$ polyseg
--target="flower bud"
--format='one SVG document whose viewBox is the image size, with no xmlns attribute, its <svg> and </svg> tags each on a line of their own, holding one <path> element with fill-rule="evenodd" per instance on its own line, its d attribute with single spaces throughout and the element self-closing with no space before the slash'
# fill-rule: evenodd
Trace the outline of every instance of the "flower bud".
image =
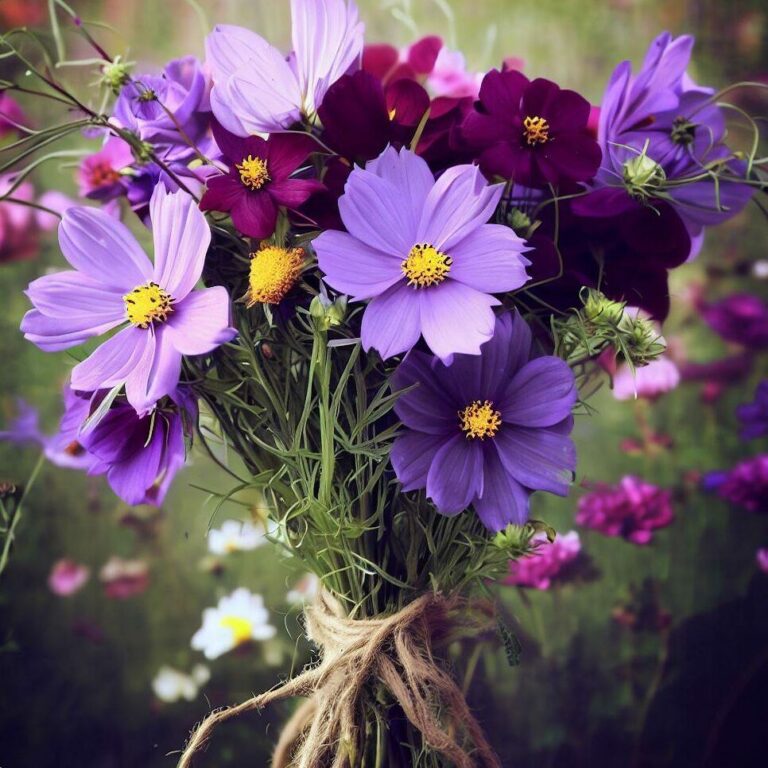
<svg viewBox="0 0 768 768">
<path fill-rule="evenodd" d="M 321 294 L 314 297 L 310 305 L 309 312 L 314 321 L 316 328 L 321 331 L 326 332 L 332 327 L 336 327 L 341 325 L 345 319 L 347 308 L 347 296 L 342 296 L 333 301 L 326 296 Z"/>
<path fill-rule="evenodd" d="M 626 161 L 623 167 L 623 180 L 628 193 L 636 199 L 644 199 L 654 196 L 654 192 L 660 188 L 666 180 L 666 174 L 661 165 L 647 155 L 644 148 L 642 153 Z"/>
<path fill-rule="evenodd" d="M 114 60 L 103 65 L 101 69 L 101 84 L 110 89 L 115 95 L 119 94 L 120 89 L 128 82 L 133 62 L 122 61 L 118 55 Z"/>
</svg>

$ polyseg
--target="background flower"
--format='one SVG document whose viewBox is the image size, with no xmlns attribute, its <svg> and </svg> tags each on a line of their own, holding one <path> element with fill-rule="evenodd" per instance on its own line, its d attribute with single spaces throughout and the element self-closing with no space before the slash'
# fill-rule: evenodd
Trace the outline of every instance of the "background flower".
<svg viewBox="0 0 768 768">
<path fill-rule="evenodd" d="M 553 542 L 550 542 L 545 534 L 538 534 L 533 540 L 536 544 L 535 550 L 529 555 L 510 562 L 509 575 L 505 578 L 504 583 L 513 586 L 528 587 L 540 590 L 548 590 L 554 581 L 558 581 L 562 576 L 563 570 L 577 558 L 582 550 L 579 535 L 575 530 L 564 534 L 558 534 Z"/>
<path fill-rule="evenodd" d="M 90 575 L 90 569 L 86 566 L 68 558 L 63 558 L 53 564 L 48 580 L 48 586 L 51 592 L 62 597 L 68 597 L 81 590 L 88 580 Z"/>
<path fill-rule="evenodd" d="M 224 555 L 239 551 L 251 551 L 267 543 L 265 526 L 261 523 L 253 523 L 247 520 L 243 521 L 235 520 L 225 520 L 219 529 L 211 529 L 208 534 L 208 550 L 215 555 Z"/>
<path fill-rule="evenodd" d="M 763 380 L 758 384 L 753 402 L 739 406 L 736 412 L 738 418 L 742 425 L 741 438 L 745 440 L 749 440 L 768 435 L 768 380 Z"/>
</svg>

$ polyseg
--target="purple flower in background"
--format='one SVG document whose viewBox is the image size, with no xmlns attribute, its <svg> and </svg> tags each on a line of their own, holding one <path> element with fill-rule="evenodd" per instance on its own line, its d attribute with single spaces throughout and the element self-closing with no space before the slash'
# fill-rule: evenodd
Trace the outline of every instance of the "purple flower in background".
<svg viewBox="0 0 768 768">
<path fill-rule="evenodd" d="M 216 119 L 230 132 L 242 137 L 257 133 L 270 133 L 288 129 L 304 115 L 311 116 L 316 112 L 330 86 L 359 63 L 363 45 L 363 28 L 355 2 L 348 0 L 291 0 L 293 52 L 287 57 L 257 34 L 239 26 L 217 25 L 206 40 L 206 58 L 213 74 L 214 85 L 211 94 L 211 106 Z"/>
<path fill-rule="evenodd" d="M 97 152 L 87 156 L 82 160 L 78 169 L 77 177 L 80 196 L 104 201 L 116 198 L 125 194 L 125 179 L 121 172 L 135 162 L 130 146 L 120 138 L 112 136 L 108 138 L 103 147 Z"/>
<path fill-rule="evenodd" d="M 757 550 L 756 557 L 756 561 L 758 566 L 764 573 L 768 574 L 768 548 L 761 548 Z"/>
<path fill-rule="evenodd" d="M 581 551 L 580 536 L 575 530 L 562 535 L 558 535 L 553 542 L 549 541 L 545 534 L 537 534 L 533 541 L 537 544 L 535 550 L 529 555 L 510 562 L 509 575 L 503 580 L 506 585 L 534 588 L 540 590 L 549 590 L 553 580 L 557 581 L 561 579 L 564 571 L 579 555 Z"/>
<path fill-rule="evenodd" d="M 72 389 L 88 392 L 124 385 L 128 400 L 139 413 L 147 413 L 160 398 L 171 393 L 179 383 L 182 355 L 203 355 L 233 338 L 237 332 L 229 326 L 229 297 L 224 287 L 193 290 L 201 275 L 210 237 L 208 225 L 192 198 L 182 193 L 170 194 L 159 184 L 150 203 L 155 255 L 154 267 L 129 230 L 102 211 L 75 207 L 65 211 L 59 230 L 59 241 L 64 256 L 75 269 L 42 277 L 30 284 L 27 293 L 35 308 L 26 314 L 21 325 L 27 339 L 49 352 L 68 348 L 128 323 L 72 370 Z"/>
<path fill-rule="evenodd" d="M 734 294 L 717 302 L 698 301 L 697 308 L 707 324 L 725 340 L 739 344 L 751 349 L 763 349 L 768 347 L 768 306 L 759 297 L 749 294 Z"/>
<path fill-rule="evenodd" d="M 644 545 L 651 541 L 654 530 L 668 526 L 673 522 L 674 516 L 670 490 L 662 489 L 633 476 L 626 476 L 616 485 L 597 484 L 591 492 L 585 495 L 579 500 L 575 521 L 579 525 L 596 530 L 607 536 L 616 537 L 620 536 L 635 544 Z"/>
<path fill-rule="evenodd" d="M 0 138 L 10 135 L 18 134 L 19 130 L 18 125 L 25 125 L 25 117 L 23 112 L 17 102 L 6 92 L 0 92 Z"/>
<path fill-rule="evenodd" d="M 195 57 L 189 56 L 168 62 L 161 75 L 143 75 L 135 77 L 123 87 L 114 107 L 112 118 L 121 126 L 136 133 L 141 139 L 159 148 L 167 160 L 177 160 L 193 156 L 195 150 L 193 145 L 204 139 L 210 122 L 209 83 L 200 62 Z"/>
<path fill-rule="evenodd" d="M 644 366 L 638 367 L 633 370 L 625 364 L 620 367 L 613 379 L 613 395 L 618 400 L 626 400 L 639 398 L 653 400 L 677 387 L 680 381 L 680 373 L 674 362 L 664 357 L 661 357 Z"/>
<path fill-rule="evenodd" d="M 493 70 L 484 77 L 475 109 L 466 118 L 461 128 L 461 140 L 477 152 L 481 168 L 489 176 L 497 175 L 523 185 L 537 187 L 587 181 L 595 175 L 600 164 L 601 151 L 594 137 L 587 128 L 591 104 L 574 91 L 561 89 L 555 83 L 541 78 L 531 81 L 518 71 L 503 71 Z"/>
<path fill-rule="evenodd" d="M 742 425 L 742 429 L 740 435 L 743 440 L 749 440 L 768 435 L 768 379 L 760 382 L 757 387 L 753 403 L 740 405 L 737 409 L 736 414 Z"/>
<path fill-rule="evenodd" d="M 715 472 L 710 473 L 703 478 L 702 485 L 704 490 L 714 492 L 718 497 L 731 504 L 739 506 L 749 511 L 763 513 L 768 512 L 768 455 L 763 454 L 741 462 L 729 471 Z"/>
<path fill-rule="evenodd" d="M 455 353 L 479 355 L 481 345 L 493 335 L 495 319 L 492 307 L 501 303 L 490 294 L 516 290 L 527 281 L 524 242 L 509 227 L 486 223 L 495 211 L 504 185 L 488 185 L 476 166 L 467 165 L 451 167 L 436 182 L 425 160 L 408 151 L 389 148 L 378 158 L 352 172 L 338 206 L 347 232 L 325 231 L 312 243 L 327 283 L 337 291 L 350 295 L 354 301 L 371 300 L 363 315 L 361 336 L 365 350 L 375 348 L 385 359 L 410 350 L 422 335 L 432 351 L 444 361 Z"/>
<path fill-rule="evenodd" d="M 450 366 L 420 351 L 410 352 L 393 376 L 393 390 L 412 388 L 398 399 L 394 410 L 406 428 L 392 446 L 391 461 L 405 492 L 423 488 L 441 514 L 455 515 L 472 505 L 486 528 L 497 532 L 510 523 L 522 524 L 527 518 L 529 495 L 538 489 L 565 496 L 576 465 L 575 447 L 569 437 L 573 424 L 571 410 L 578 397 L 572 370 L 559 358 L 548 356 L 531 359 L 532 331 L 516 311 L 498 317 L 492 339 L 482 346 L 480 355 L 457 355 Z"/>
<path fill-rule="evenodd" d="M 214 123 L 214 137 L 229 169 L 228 173 L 209 177 L 206 192 L 199 205 L 202 211 L 230 212 L 234 226 L 242 233 L 252 238 L 266 238 L 273 235 L 280 207 L 295 209 L 304 203 L 313 193 L 324 188 L 318 180 L 291 178 L 310 153 L 318 149 L 317 143 L 308 134 L 272 134 L 267 141 L 257 135 L 242 139 Z"/>
</svg>

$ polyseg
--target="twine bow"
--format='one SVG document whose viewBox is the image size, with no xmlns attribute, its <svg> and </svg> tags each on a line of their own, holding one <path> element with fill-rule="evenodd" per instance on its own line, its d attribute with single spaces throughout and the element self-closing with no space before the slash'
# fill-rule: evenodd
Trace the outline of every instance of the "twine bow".
<svg viewBox="0 0 768 768">
<path fill-rule="evenodd" d="M 426 744 L 458 768 L 501 768 L 501 764 L 484 735 L 455 680 L 432 655 L 433 646 L 455 635 L 456 629 L 473 632 L 488 626 L 492 610 L 484 603 L 471 603 L 465 598 L 431 593 L 422 596 L 391 616 L 358 620 L 345 616 L 338 602 L 323 590 L 314 603 L 305 610 L 307 634 L 321 649 L 322 661 L 279 686 L 235 706 L 212 712 L 192 733 L 176 768 L 190 768 L 195 755 L 204 747 L 214 729 L 223 722 L 250 711 L 259 710 L 274 702 L 296 696 L 311 697 L 300 707 L 282 731 L 273 759 L 272 768 L 356 768 L 351 761 L 368 684 L 378 680 L 389 692 L 412 725 L 421 733 Z"/>
</svg>

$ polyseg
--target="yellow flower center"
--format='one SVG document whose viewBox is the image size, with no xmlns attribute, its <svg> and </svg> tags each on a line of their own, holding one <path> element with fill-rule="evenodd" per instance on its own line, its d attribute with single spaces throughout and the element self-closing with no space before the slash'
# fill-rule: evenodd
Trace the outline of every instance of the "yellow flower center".
<svg viewBox="0 0 768 768">
<path fill-rule="evenodd" d="M 251 307 L 257 303 L 278 304 L 286 295 L 296 283 L 301 273 L 305 254 L 302 248 L 287 249 L 272 245 L 265 245 L 252 255 L 249 277 L 249 287 L 245 297 L 247 306 Z"/>
<path fill-rule="evenodd" d="M 268 168 L 267 161 L 261 158 L 248 155 L 248 157 L 243 159 L 241 163 L 235 165 L 236 168 L 239 172 L 241 184 L 253 190 L 260 190 L 270 179 Z"/>
<path fill-rule="evenodd" d="M 252 636 L 253 627 L 251 622 L 247 619 L 237 616 L 225 616 L 220 621 L 220 625 L 225 628 L 231 630 L 235 646 L 249 641 Z"/>
<path fill-rule="evenodd" d="M 408 284 L 417 288 L 437 285 L 443 282 L 449 273 L 452 260 L 449 256 L 427 243 L 418 243 L 411 248 L 408 256 L 401 264 L 401 268 L 404 274 L 408 279 Z"/>
<path fill-rule="evenodd" d="M 138 286 L 123 296 L 128 320 L 134 325 L 146 330 L 152 322 L 164 322 L 172 311 L 172 297 L 156 283 L 151 282 Z"/>
<path fill-rule="evenodd" d="M 501 415 L 499 411 L 493 409 L 493 405 L 489 400 L 482 401 L 476 400 L 458 413 L 461 428 L 466 434 L 467 439 L 473 439 L 478 438 L 482 440 L 488 437 L 494 437 L 501 424 Z"/>
<path fill-rule="evenodd" d="M 527 116 L 523 122 L 523 134 L 529 146 L 541 143 L 545 143 L 550 140 L 549 133 L 550 126 L 544 118 L 537 116 Z"/>
</svg>

